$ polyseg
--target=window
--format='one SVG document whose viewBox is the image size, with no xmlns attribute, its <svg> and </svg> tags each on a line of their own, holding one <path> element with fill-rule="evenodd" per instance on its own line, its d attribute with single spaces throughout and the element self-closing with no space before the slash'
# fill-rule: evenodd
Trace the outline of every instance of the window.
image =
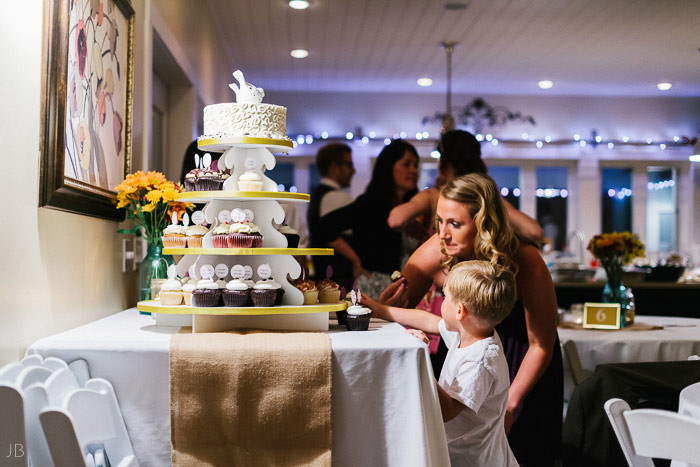
<svg viewBox="0 0 700 467">
<path fill-rule="evenodd" d="M 289 162 L 276 162 L 274 169 L 265 171 L 265 175 L 277 183 L 280 191 L 297 192 L 294 180 L 294 164 Z"/>
<path fill-rule="evenodd" d="M 435 183 L 437 179 L 438 175 L 438 170 L 437 163 L 420 163 L 420 174 L 418 184 L 418 189 L 421 190 L 432 187 L 435 187 Z"/>
<path fill-rule="evenodd" d="M 647 203 L 646 210 L 647 214 L 646 237 L 646 247 L 647 251 L 663 252 L 678 251 L 677 236 L 676 194 L 677 190 L 675 169 L 667 167 L 648 167 L 647 172 Z"/>
<path fill-rule="evenodd" d="M 604 233 L 627 231 L 632 231 L 632 168 L 602 168 L 601 196 L 602 204 L 602 229 Z"/>
<path fill-rule="evenodd" d="M 490 166 L 488 172 L 488 173 L 494 180 L 499 187 L 502 195 L 506 201 L 507 201 L 517 209 L 520 207 L 520 197 L 521 193 L 520 184 L 520 168 L 515 166 Z"/>
<path fill-rule="evenodd" d="M 555 250 L 562 251 L 565 247 L 567 227 L 567 202 L 568 196 L 567 179 L 568 171 L 566 167 L 537 167 L 535 172 L 536 178 L 536 218 L 543 230 L 546 241 L 550 241 Z"/>
</svg>

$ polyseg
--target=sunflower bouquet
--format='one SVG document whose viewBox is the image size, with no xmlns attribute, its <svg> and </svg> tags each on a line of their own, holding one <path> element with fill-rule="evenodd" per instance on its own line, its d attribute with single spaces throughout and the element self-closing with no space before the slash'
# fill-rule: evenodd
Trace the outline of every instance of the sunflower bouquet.
<svg viewBox="0 0 700 467">
<path fill-rule="evenodd" d="M 127 233 L 144 236 L 149 244 L 162 246 L 162 232 L 171 221 L 174 212 L 180 220 L 187 209 L 192 208 L 192 204 L 176 201 L 176 195 L 182 191 L 182 187 L 175 183 L 167 180 L 162 173 L 151 171 L 146 173 L 140 171 L 127 175 L 123 182 L 116 187 L 117 195 L 117 209 L 127 209 L 127 219 L 133 219 L 136 225 L 131 229 L 123 229 L 118 232 Z"/>
<path fill-rule="evenodd" d="M 645 256 L 645 247 L 636 234 L 626 231 L 618 232 L 599 234 L 591 238 L 588 245 L 588 249 L 595 258 L 599 259 L 607 274 L 610 282 L 619 284 L 622 276 L 622 267 L 630 262 L 636 257 L 641 257 Z"/>
</svg>

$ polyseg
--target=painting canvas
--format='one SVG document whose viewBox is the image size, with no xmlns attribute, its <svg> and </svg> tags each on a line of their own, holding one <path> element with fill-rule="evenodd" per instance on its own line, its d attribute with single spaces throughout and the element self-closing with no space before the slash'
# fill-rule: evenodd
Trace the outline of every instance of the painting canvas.
<svg viewBox="0 0 700 467">
<path fill-rule="evenodd" d="M 99 217 L 118 219 L 123 215 L 115 210 L 112 202 L 116 195 L 113 190 L 130 170 L 131 130 L 131 109 L 133 26 L 133 10 L 126 0 L 62 0 L 55 2 L 45 2 L 45 14 L 49 19 L 50 30 L 45 48 L 47 75 L 55 74 L 57 86 L 53 87 L 51 77 L 46 78 L 43 94 L 48 115 L 43 123 L 44 143 L 42 154 L 42 170 L 41 205 Z"/>
</svg>

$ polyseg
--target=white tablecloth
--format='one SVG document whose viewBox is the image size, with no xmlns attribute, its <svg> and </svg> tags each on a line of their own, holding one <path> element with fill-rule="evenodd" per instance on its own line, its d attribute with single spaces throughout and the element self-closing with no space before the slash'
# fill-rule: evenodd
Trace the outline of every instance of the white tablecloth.
<svg viewBox="0 0 700 467">
<path fill-rule="evenodd" d="M 372 323 L 368 332 L 348 332 L 338 326 L 331 326 L 330 334 L 333 354 L 332 424 L 333 466 L 449 466 L 445 434 L 427 349 L 418 339 L 404 333 L 401 325 Z M 169 369 L 169 340 L 179 328 L 156 326 L 150 316 L 140 315 L 136 309 L 130 309 L 71 330 L 39 340 L 28 349 L 27 353 L 59 357 L 68 362 L 81 358 L 87 361 L 92 377 L 104 378 L 113 383 L 136 456 L 142 466 L 170 466 Z"/>
<path fill-rule="evenodd" d="M 636 316 L 636 322 L 646 324 L 663 326 L 663 329 L 646 331 L 614 330 L 568 329 L 562 328 L 558 329 L 559 337 L 562 344 L 571 339 L 575 342 L 578 354 L 583 368 L 593 372 L 597 364 L 688 360 L 689 355 L 700 354 L 700 319 L 650 316 Z M 565 395 L 570 393 L 566 390 Z"/>
</svg>

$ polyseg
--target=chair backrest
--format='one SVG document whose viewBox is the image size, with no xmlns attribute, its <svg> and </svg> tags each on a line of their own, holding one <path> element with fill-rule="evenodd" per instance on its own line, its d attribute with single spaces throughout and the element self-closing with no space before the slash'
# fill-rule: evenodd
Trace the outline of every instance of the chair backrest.
<svg viewBox="0 0 700 467">
<path fill-rule="evenodd" d="M 627 402 L 621 399 L 615 398 L 607 401 L 604 405 L 604 409 L 610 421 L 621 448 L 630 467 L 654 467 L 653 462 L 649 459 L 635 454 L 629 430 L 622 413 L 629 411 L 630 407 Z"/>
<path fill-rule="evenodd" d="M 700 420 L 700 382 L 688 386 L 681 391 L 679 397 L 679 414 L 693 417 Z"/>
<path fill-rule="evenodd" d="M 573 378 L 575 385 L 578 386 L 587 378 L 592 374 L 590 371 L 584 369 L 581 363 L 575 343 L 573 340 L 568 340 L 562 345 L 565 357 Z"/>
<path fill-rule="evenodd" d="M 639 463 L 639 457 L 654 458 L 669 459 L 686 463 L 690 465 L 700 465 L 700 420 L 673 412 L 654 409 L 644 409 L 630 410 L 627 404 L 619 399 L 611 399 L 605 403 L 605 409 L 611 419 L 617 436 L 624 451 L 628 449 L 631 455 L 626 457 L 631 466 L 644 465 Z"/>
</svg>

